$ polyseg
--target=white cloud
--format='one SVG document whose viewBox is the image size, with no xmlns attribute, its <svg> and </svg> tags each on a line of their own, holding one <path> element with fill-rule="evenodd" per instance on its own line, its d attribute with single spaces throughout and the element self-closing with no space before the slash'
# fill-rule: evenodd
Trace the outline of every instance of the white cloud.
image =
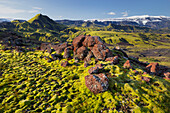
<svg viewBox="0 0 170 113">
<path fill-rule="evenodd" d="M 29 10 L 28 13 L 36 13 L 40 10 Z"/>
<path fill-rule="evenodd" d="M 127 11 L 120 13 L 123 14 L 124 17 L 128 16 L 128 12 Z"/>
<path fill-rule="evenodd" d="M 4 5 L 0 5 L 0 14 L 10 14 L 23 13 L 27 11 L 25 10 L 12 8 Z"/>
<path fill-rule="evenodd" d="M 39 7 L 32 7 L 32 10 L 29 10 L 28 13 L 36 13 L 40 11 L 41 10 L 43 9 Z"/>
<path fill-rule="evenodd" d="M 42 8 L 38 7 L 31 7 L 34 9 L 38 10 L 42 10 Z"/>
<path fill-rule="evenodd" d="M 116 15 L 116 13 L 112 12 L 110 12 L 106 14 L 110 15 Z"/>
<path fill-rule="evenodd" d="M 24 13 L 35 13 L 39 12 L 42 8 L 38 7 L 32 7 L 32 9 L 31 10 L 17 9 L 4 5 L 0 4 L 0 14 L 11 14 Z"/>
</svg>

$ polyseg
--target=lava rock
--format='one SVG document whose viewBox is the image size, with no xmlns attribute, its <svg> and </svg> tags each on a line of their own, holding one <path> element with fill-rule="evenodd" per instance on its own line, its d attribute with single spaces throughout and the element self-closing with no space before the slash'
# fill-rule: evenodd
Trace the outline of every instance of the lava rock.
<svg viewBox="0 0 170 113">
<path fill-rule="evenodd" d="M 141 80 L 147 81 L 145 82 L 150 82 L 150 78 L 148 77 L 143 77 L 142 75 Z"/>
<path fill-rule="evenodd" d="M 95 44 L 91 51 L 92 51 L 96 59 L 101 60 L 105 60 L 106 56 L 106 51 L 105 50 L 107 49 L 105 45 Z"/>
<path fill-rule="evenodd" d="M 164 73 L 165 78 L 164 76 L 163 78 L 169 80 L 170 80 L 170 72 L 168 72 Z"/>
<path fill-rule="evenodd" d="M 95 42 L 95 38 L 91 36 L 89 36 L 89 35 L 85 37 L 85 39 L 82 44 L 83 44 L 83 46 L 87 47 L 91 47 L 95 45 L 93 44 L 97 44 Z"/>
<path fill-rule="evenodd" d="M 68 42 L 64 42 L 66 43 L 60 44 L 61 45 L 57 48 L 56 53 L 58 54 L 62 53 L 64 50 L 64 49 L 68 47 Z"/>
<path fill-rule="evenodd" d="M 47 48 L 48 43 L 41 43 L 41 47 L 40 45 L 41 51 L 45 51 Z"/>
<path fill-rule="evenodd" d="M 69 65 L 68 61 L 66 61 L 60 64 L 62 65 L 60 66 L 65 67 Z"/>
<path fill-rule="evenodd" d="M 99 73 L 99 71 L 104 69 L 103 64 L 96 64 L 95 67 L 92 67 L 88 70 L 89 74 L 95 74 Z"/>
<path fill-rule="evenodd" d="M 68 47 L 64 49 L 64 53 L 63 58 L 71 58 L 71 49 Z"/>
<path fill-rule="evenodd" d="M 133 68 L 132 67 L 130 61 L 131 60 L 127 60 L 124 64 L 123 67 L 127 69 Z"/>
<path fill-rule="evenodd" d="M 90 51 L 88 51 L 88 53 L 85 59 L 86 62 L 90 62 L 92 57 L 93 57 L 93 53 Z"/>
<path fill-rule="evenodd" d="M 95 94 L 101 93 L 105 91 L 107 91 L 107 90 L 109 86 L 108 79 L 106 75 L 102 73 L 95 75 L 89 75 L 85 76 L 85 82 L 86 86 L 89 90 Z"/>
<path fill-rule="evenodd" d="M 47 46 L 47 52 L 51 54 L 52 50 L 50 46 L 48 44 Z"/>
<path fill-rule="evenodd" d="M 82 46 L 83 47 L 78 48 L 76 54 L 78 58 L 82 60 L 86 57 L 88 53 L 88 49 L 86 47 Z"/>
<path fill-rule="evenodd" d="M 118 56 L 114 56 L 116 57 L 109 57 L 104 60 L 106 61 L 110 61 L 112 62 L 110 63 L 115 65 L 119 63 L 119 61 Z"/>
<path fill-rule="evenodd" d="M 24 52 L 26 50 L 20 46 L 15 46 L 15 50 L 18 52 Z"/>
<path fill-rule="evenodd" d="M 84 65 L 85 68 L 89 66 L 89 63 L 85 62 Z"/>
<path fill-rule="evenodd" d="M 60 55 L 56 54 L 51 54 L 51 56 L 52 60 L 56 60 L 59 59 Z"/>
<path fill-rule="evenodd" d="M 157 74 L 158 74 L 159 68 L 159 64 L 157 63 L 150 63 L 150 64 L 146 66 L 146 69 L 148 73 Z"/>
<path fill-rule="evenodd" d="M 85 38 L 85 36 L 83 35 L 81 35 L 79 36 L 75 38 L 74 38 L 72 43 L 74 47 L 74 49 L 77 48 L 81 47 L 83 42 Z"/>
</svg>

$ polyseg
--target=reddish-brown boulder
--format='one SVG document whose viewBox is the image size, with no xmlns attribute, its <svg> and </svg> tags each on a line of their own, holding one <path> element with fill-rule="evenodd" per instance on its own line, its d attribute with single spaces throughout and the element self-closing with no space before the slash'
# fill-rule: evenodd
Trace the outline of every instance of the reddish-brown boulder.
<svg viewBox="0 0 170 113">
<path fill-rule="evenodd" d="M 101 70 L 105 67 L 102 66 L 104 65 L 100 63 L 101 64 L 97 64 L 94 66 L 99 68 L 99 70 Z"/>
<path fill-rule="evenodd" d="M 60 66 L 65 67 L 69 65 L 68 61 L 66 61 L 60 64 L 62 65 Z"/>
<path fill-rule="evenodd" d="M 68 47 L 68 43 L 66 42 L 61 44 L 60 45 L 56 51 L 57 54 L 59 54 L 63 52 L 66 47 Z"/>
<path fill-rule="evenodd" d="M 159 70 L 159 64 L 157 63 L 150 63 L 150 64 L 146 66 L 147 72 L 155 74 L 157 74 L 157 73 Z"/>
<path fill-rule="evenodd" d="M 104 66 L 103 68 L 103 64 L 96 64 L 95 67 L 92 67 L 88 70 L 89 74 L 94 74 L 101 73 L 98 71 L 103 70 Z"/>
<path fill-rule="evenodd" d="M 56 60 L 60 58 L 60 55 L 56 54 L 51 54 L 51 56 L 52 60 Z"/>
<path fill-rule="evenodd" d="M 50 44 L 52 48 L 56 51 L 57 51 L 57 50 L 61 44 L 62 43 L 58 44 Z"/>
<path fill-rule="evenodd" d="M 94 36 L 95 42 L 95 44 L 100 44 L 100 45 L 104 44 L 101 38 L 97 36 Z"/>
<path fill-rule="evenodd" d="M 105 60 L 106 56 L 106 51 L 105 50 L 107 49 L 105 45 L 95 44 L 91 51 L 92 51 L 96 59 L 101 60 Z"/>
<path fill-rule="evenodd" d="M 88 50 L 86 47 L 82 46 L 83 47 L 78 48 L 76 54 L 78 58 L 82 60 L 87 56 Z"/>
<path fill-rule="evenodd" d="M 124 64 L 123 67 L 127 69 L 133 68 L 132 67 L 130 61 L 131 60 L 127 60 Z"/>
<path fill-rule="evenodd" d="M 66 47 L 67 49 L 68 45 L 69 47 L 68 42 L 64 42 L 66 43 L 55 44 L 51 44 L 51 46 L 56 52 L 58 54 L 62 53 Z"/>
<path fill-rule="evenodd" d="M 89 63 L 85 62 L 84 63 L 84 67 L 88 67 L 89 65 Z"/>
<path fill-rule="evenodd" d="M 25 51 L 24 48 L 23 48 L 20 46 L 15 46 L 15 50 L 18 52 L 24 52 Z"/>
<path fill-rule="evenodd" d="M 83 46 L 88 47 L 92 47 L 96 44 L 100 44 L 100 45 L 104 44 L 100 37 L 96 36 L 91 36 L 87 35 L 85 38 L 85 40 L 83 42 Z"/>
<path fill-rule="evenodd" d="M 88 51 L 88 53 L 85 59 L 86 62 L 90 62 L 92 57 L 93 57 L 93 53 L 90 51 Z"/>
<path fill-rule="evenodd" d="M 99 73 L 99 68 L 97 67 L 92 67 L 88 70 L 89 74 L 95 74 Z"/>
<path fill-rule="evenodd" d="M 83 42 L 85 38 L 85 36 L 83 35 L 81 35 L 79 36 L 75 38 L 74 38 L 72 43 L 74 47 L 74 49 L 77 48 L 81 47 Z"/>
<path fill-rule="evenodd" d="M 64 53 L 63 58 L 71 58 L 71 49 L 68 47 L 64 49 Z"/>
<path fill-rule="evenodd" d="M 95 94 L 100 93 L 106 91 L 107 91 L 109 85 L 107 76 L 105 74 L 101 73 L 100 74 L 94 75 L 89 75 L 85 76 L 85 83 L 88 89 Z"/>
<path fill-rule="evenodd" d="M 47 46 L 47 52 L 51 54 L 52 51 L 50 46 L 48 44 Z"/>
<path fill-rule="evenodd" d="M 106 61 L 110 61 L 112 62 L 110 63 L 115 65 L 119 63 L 119 61 L 118 56 L 114 56 L 116 57 L 109 57 L 104 60 Z"/>
<path fill-rule="evenodd" d="M 165 78 L 164 76 L 163 78 L 169 80 L 170 80 L 170 72 L 168 72 L 164 73 Z"/>
<path fill-rule="evenodd" d="M 141 80 L 147 81 L 145 82 L 150 82 L 150 78 L 148 77 L 143 77 L 142 75 Z"/>
<path fill-rule="evenodd" d="M 41 51 L 45 51 L 47 48 L 48 43 L 41 43 L 41 47 L 40 45 Z"/>
</svg>

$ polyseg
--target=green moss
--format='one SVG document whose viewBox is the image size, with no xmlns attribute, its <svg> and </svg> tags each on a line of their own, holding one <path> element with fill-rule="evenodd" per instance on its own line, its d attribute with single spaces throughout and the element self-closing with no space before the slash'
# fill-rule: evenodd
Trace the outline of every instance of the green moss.
<svg viewBox="0 0 170 113">
<path fill-rule="evenodd" d="M 169 99 L 170 90 L 169 85 L 170 85 L 169 81 L 164 80 L 164 79 L 147 74 L 145 75 L 136 74 L 131 70 L 123 69 L 122 67 L 125 59 L 121 58 L 120 64 L 116 65 L 110 65 L 109 62 L 100 61 L 99 63 L 103 63 L 105 65 L 104 72 L 111 75 L 108 76 L 109 82 L 109 87 L 108 91 L 95 95 L 86 87 L 84 77 L 89 74 L 87 70 L 95 65 L 93 58 L 89 67 L 85 68 L 83 62 L 79 62 L 77 67 L 74 64 L 74 60 L 70 60 L 69 62 L 71 65 L 64 68 L 60 65 L 62 61 L 67 59 L 58 60 L 48 63 L 45 59 L 41 59 L 40 56 L 47 56 L 50 54 L 39 52 L 40 51 L 21 53 L 19 54 L 14 51 L 9 53 L 7 52 L 0 51 L 1 57 L 0 59 L 1 63 L 0 71 L 4 73 L 0 77 L 0 112 L 21 112 L 19 111 L 26 112 L 27 109 L 31 112 L 88 112 L 115 112 L 113 113 L 122 112 L 131 112 L 129 111 L 138 112 L 168 112 L 169 108 L 168 108 L 170 97 Z M 145 76 L 151 78 L 151 82 L 147 83 L 141 80 L 141 76 Z M 144 71 L 137 66 L 136 70 L 142 73 Z"/>
</svg>

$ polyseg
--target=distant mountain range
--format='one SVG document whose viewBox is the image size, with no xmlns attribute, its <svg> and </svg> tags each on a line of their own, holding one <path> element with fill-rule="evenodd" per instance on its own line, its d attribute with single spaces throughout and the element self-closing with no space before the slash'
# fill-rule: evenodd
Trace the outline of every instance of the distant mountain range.
<svg viewBox="0 0 170 113">
<path fill-rule="evenodd" d="M 97 25 L 98 26 L 108 26 L 111 22 L 111 24 L 122 25 L 127 25 L 138 26 L 147 27 L 155 29 L 167 28 L 170 29 L 170 17 L 162 16 L 154 16 L 145 15 L 141 16 L 136 16 L 120 18 L 101 19 L 97 19 L 81 20 L 56 20 L 56 22 L 66 25 L 75 26 L 81 26 L 85 24 L 86 24 L 88 28 L 88 25 L 93 24 Z"/>
<path fill-rule="evenodd" d="M 0 23 L 5 22 L 10 22 L 10 20 L 5 18 L 0 18 Z"/>
</svg>

